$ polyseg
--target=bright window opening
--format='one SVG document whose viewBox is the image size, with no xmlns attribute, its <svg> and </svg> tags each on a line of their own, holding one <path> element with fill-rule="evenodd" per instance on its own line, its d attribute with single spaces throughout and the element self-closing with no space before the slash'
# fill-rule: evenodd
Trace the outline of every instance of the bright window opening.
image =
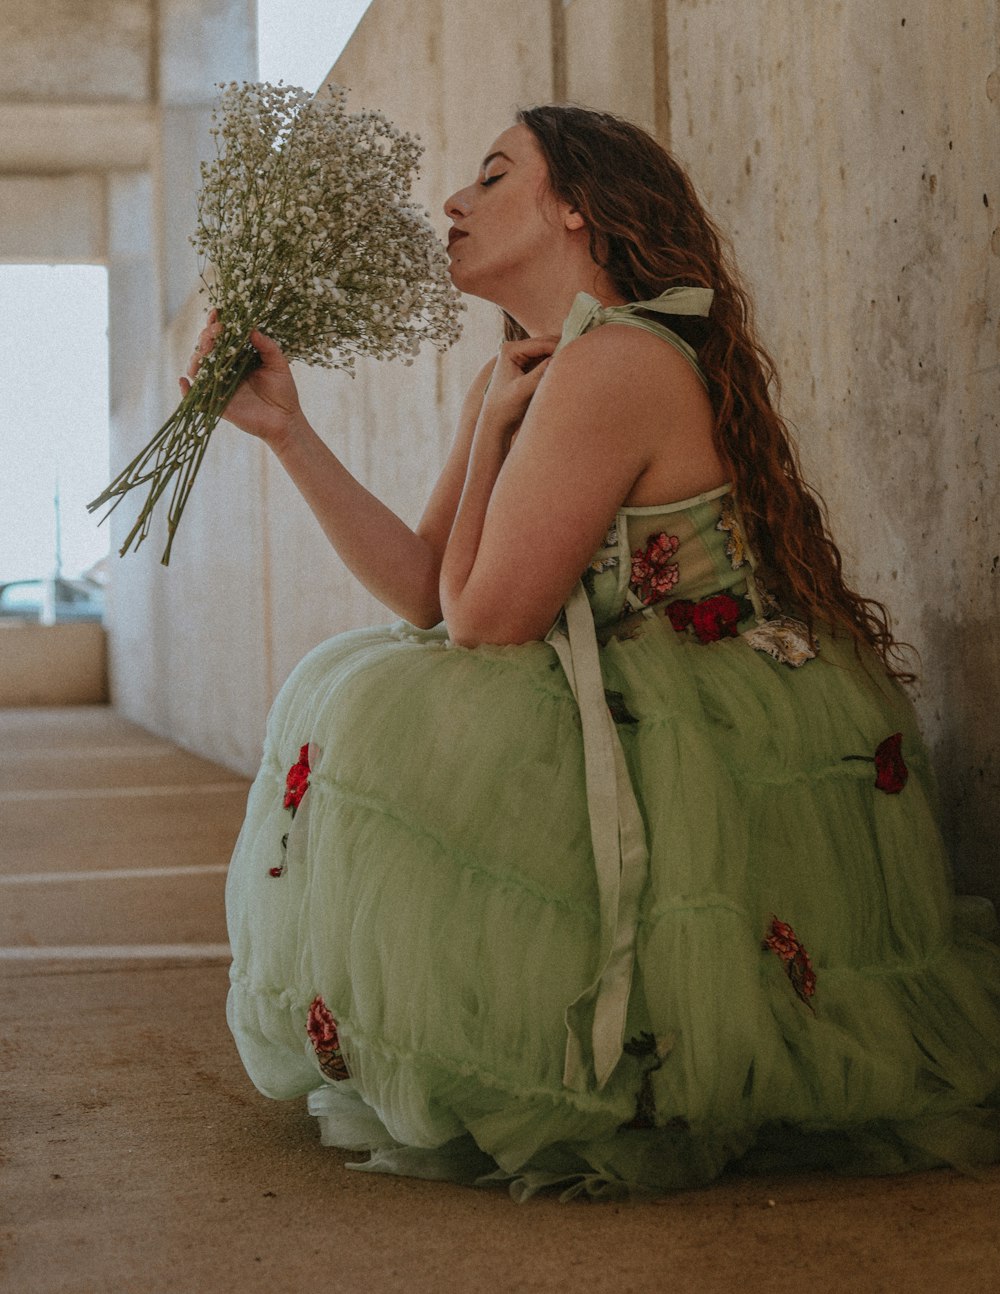
<svg viewBox="0 0 1000 1294">
<path fill-rule="evenodd" d="M 91 265 L 1 265 L 0 270 L 0 351 L 6 358 L 0 370 L 0 587 L 0 615 L 32 619 L 35 610 L 62 619 L 94 616 L 99 598 L 88 599 L 88 573 L 100 576 L 99 564 L 108 552 L 108 527 L 99 527 L 85 506 L 106 484 L 109 470 L 108 313 L 107 270 Z"/>
<path fill-rule="evenodd" d="M 334 63 L 372 0 L 267 0 L 258 0 L 258 42 L 260 79 L 274 83 L 280 80 L 315 92 L 328 75 Z"/>
</svg>

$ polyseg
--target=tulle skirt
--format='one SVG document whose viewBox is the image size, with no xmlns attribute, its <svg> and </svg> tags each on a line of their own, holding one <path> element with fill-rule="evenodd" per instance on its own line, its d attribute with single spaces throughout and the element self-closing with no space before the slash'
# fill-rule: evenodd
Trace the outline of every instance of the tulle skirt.
<svg viewBox="0 0 1000 1294">
<path fill-rule="evenodd" d="M 234 961 L 228 1018 L 250 1078 L 269 1097 L 307 1096 L 326 1143 L 372 1152 L 364 1168 L 463 1181 L 505 1180 L 518 1199 L 546 1186 L 603 1196 L 705 1184 L 727 1168 L 828 1167 L 851 1173 L 881 1173 L 945 1163 L 966 1167 L 1000 1157 L 1000 951 L 992 939 L 990 906 L 955 902 L 936 822 L 928 761 L 904 693 L 844 643 L 824 638 L 819 659 L 793 670 L 735 638 L 705 645 L 655 619 L 634 637 L 602 646 L 602 671 L 649 846 L 622 1058 L 604 1087 L 563 1083 L 567 1007 L 593 979 L 601 936 L 578 705 L 548 645 L 464 649 L 404 624 L 340 635 L 314 650 L 297 667 L 277 699 L 226 890 Z M 874 756 L 898 748 L 886 771 Z"/>
</svg>

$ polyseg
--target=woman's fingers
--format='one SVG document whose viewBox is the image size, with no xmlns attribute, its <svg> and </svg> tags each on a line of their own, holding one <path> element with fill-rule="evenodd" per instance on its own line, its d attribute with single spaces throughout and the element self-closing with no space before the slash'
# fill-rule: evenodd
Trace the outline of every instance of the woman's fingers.
<svg viewBox="0 0 1000 1294">
<path fill-rule="evenodd" d="M 552 355 L 560 339 L 554 336 L 541 336 L 521 339 L 505 343 L 500 350 L 509 362 L 526 372 L 534 368 L 539 361 Z"/>
<path fill-rule="evenodd" d="M 288 362 L 278 344 L 272 339 L 258 330 L 253 330 L 250 335 L 250 342 L 257 351 L 265 368 L 277 368 L 284 369 L 289 367 Z"/>
<path fill-rule="evenodd" d="M 196 375 L 205 356 L 210 353 L 221 330 L 222 325 L 218 321 L 218 312 L 214 308 L 209 315 L 207 324 L 200 332 L 186 372 L 187 377 L 193 380 Z"/>
</svg>

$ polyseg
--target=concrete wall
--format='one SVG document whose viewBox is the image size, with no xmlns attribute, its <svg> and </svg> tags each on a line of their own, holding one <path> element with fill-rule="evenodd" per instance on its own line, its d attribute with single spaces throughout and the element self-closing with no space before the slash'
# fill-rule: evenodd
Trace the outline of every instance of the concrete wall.
<svg viewBox="0 0 1000 1294">
<path fill-rule="evenodd" d="M 819 6 L 760 0 L 753 23 L 733 22 L 734 0 L 676 0 L 668 6 L 672 147 L 688 165 L 709 205 L 732 233 L 740 263 L 755 292 L 762 332 L 784 375 L 784 407 L 798 428 L 804 467 L 825 497 L 854 587 L 889 604 L 901 636 L 917 646 L 922 658 L 918 704 L 936 759 L 954 857 L 964 883 L 1000 895 L 994 819 L 1000 792 L 996 734 L 1000 726 L 1000 423 L 998 329 L 1000 310 L 1000 74 L 1000 13 L 990 0 L 864 2 L 837 0 Z"/>
<path fill-rule="evenodd" d="M 108 701 L 107 652 L 106 632 L 102 625 L 90 622 L 50 624 L 0 622 L 0 707 L 89 705 L 102 704 Z"/>
<path fill-rule="evenodd" d="M 123 712 L 180 742 L 242 770 L 256 767 L 266 713 L 275 692 L 299 658 L 317 642 L 341 630 L 386 619 L 388 613 L 347 575 L 294 490 L 259 445 L 223 424 L 217 431 L 181 527 L 168 570 L 159 565 L 163 530 L 157 530 L 141 551 L 116 564 L 112 632 L 112 687 Z M 352 107 L 378 107 L 428 145 L 417 194 L 445 230 L 442 198 L 472 177 L 488 143 L 509 124 L 516 103 L 552 98 L 553 61 L 550 5 L 533 0 L 507 0 L 502 11 L 518 38 L 495 44 L 496 12 L 470 0 L 427 0 L 416 7 L 404 0 L 376 0 L 335 68 L 334 79 L 353 88 Z M 317 428 L 354 473 L 410 523 L 416 521 L 447 451 L 461 399 L 469 380 L 498 342 L 498 314 L 492 307 L 472 302 L 462 341 L 444 358 L 425 352 L 412 367 L 361 361 L 355 379 L 320 370 L 299 372 L 303 402 Z M 176 375 L 185 368 L 204 306 L 190 293 L 167 326 L 147 382 L 134 387 L 116 413 L 118 461 L 125 462 L 138 450 L 177 400 Z M 134 509 L 127 501 L 114 519 L 116 536 L 123 536 Z M 186 268 L 178 261 L 177 274 L 192 283 L 195 263 L 189 249 Z"/>
<path fill-rule="evenodd" d="M 515 104 L 567 96 L 632 116 L 656 131 L 681 156 L 720 222 L 728 228 L 757 299 L 761 332 L 785 376 L 785 409 L 798 427 L 807 474 L 826 495 L 852 582 L 889 603 L 901 632 L 925 658 L 918 700 L 939 768 L 947 819 L 962 881 L 999 896 L 990 820 L 1000 787 L 995 748 L 1000 542 L 997 537 L 997 259 L 998 17 L 987 0 L 889 0 L 875 8 L 858 0 L 759 0 L 752 23 L 736 0 L 376 0 L 332 74 L 352 89 L 354 106 L 379 106 L 429 145 L 419 191 L 444 228 L 439 200 L 468 177 Z M 117 696 L 129 715 L 235 767 L 253 768 L 268 702 L 295 661 L 322 637 L 386 615 L 342 570 L 300 500 L 258 446 L 223 427 L 209 455 L 167 572 L 158 568 L 155 542 L 121 565 L 112 664 Z M 321 371 L 301 374 L 303 400 L 318 429 L 352 469 L 409 521 L 415 520 L 450 438 L 461 390 L 497 339 L 494 311 L 473 302 L 464 340 L 443 359 L 425 355 L 413 369 L 363 364 L 355 381 Z M 141 444 L 169 408 L 197 326 L 198 308 L 189 297 L 168 327 L 159 365 L 121 411 L 121 448 Z"/>
</svg>

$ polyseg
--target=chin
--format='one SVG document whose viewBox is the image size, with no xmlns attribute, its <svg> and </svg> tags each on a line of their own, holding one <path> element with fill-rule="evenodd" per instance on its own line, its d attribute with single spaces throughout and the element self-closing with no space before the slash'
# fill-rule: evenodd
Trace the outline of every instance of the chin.
<svg viewBox="0 0 1000 1294">
<path fill-rule="evenodd" d="M 452 258 L 449 268 L 449 274 L 454 285 L 460 291 L 465 292 L 469 292 L 473 291 L 469 281 L 469 275 L 458 258 Z"/>
<path fill-rule="evenodd" d="M 466 296 L 473 297 L 487 301 L 495 305 L 499 305 L 493 285 L 463 270 L 461 266 L 452 264 L 449 271 L 452 282 L 456 289 Z"/>
</svg>

